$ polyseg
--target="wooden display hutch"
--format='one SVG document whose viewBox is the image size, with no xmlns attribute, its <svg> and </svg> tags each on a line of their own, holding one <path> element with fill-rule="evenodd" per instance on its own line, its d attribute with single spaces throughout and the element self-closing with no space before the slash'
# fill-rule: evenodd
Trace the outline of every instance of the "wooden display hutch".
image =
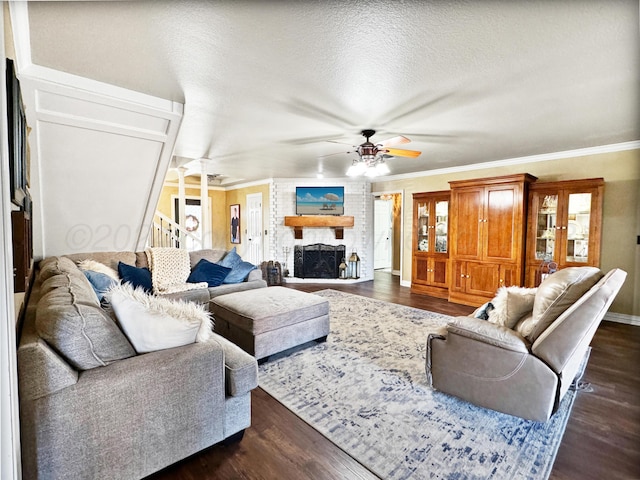
<svg viewBox="0 0 640 480">
<path fill-rule="evenodd" d="M 528 174 L 513 175 L 451 182 L 450 228 L 451 280 L 449 287 L 449 301 L 471 305 L 480 305 L 494 297 L 499 287 L 514 285 L 522 286 L 524 281 L 526 217 L 526 206 L 529 185 L 538 179 Z"/>
<path fill-rule="evenodd" d="M 539 285 L 549 268 L 550 261 L 553 268 L 561 269 L 572 266 L 594 266 L 599 267 L 602 229 L 602 209 L 604 182 L 602 178 L 541 183 L 530 186 L 527 249 L 526 286 L 533 287 Z"/>
<path fill-rule="evenodd" d="M 439 192 L 417 193 L 413 195 L 413 212 L 412 271 L 411 292 L 425 294 L 443 298 L 448 298 L 449 272 L 449 249 L 448 234 L 450 191 L 441 191 Z"/>
</svg>

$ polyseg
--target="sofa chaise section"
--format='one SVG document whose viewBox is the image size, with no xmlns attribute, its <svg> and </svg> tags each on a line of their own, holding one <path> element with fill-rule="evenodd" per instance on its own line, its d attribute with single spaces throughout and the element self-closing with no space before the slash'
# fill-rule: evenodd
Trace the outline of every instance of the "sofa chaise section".
<svg viewBox="0 0 640 480">
<path fill-rule="evenodd" d="M 122 358 L 109 361 L 103 366 L 84 369 L 72 363 L 41 336 L 44 325 L 64 308 L 67 295 L 58 293 L 46 305 L 39 305 L 41 298 L 53 289 L 64 290 L 63 282 L 51 277 L 44 282 L 38 270 L 28 305 L 18 349 L 19 387 L 23 478 L 90 479 L 135 479 L 144 477 L 229 437 L 238 437 L 250 424 L 250 391 L 257 386 L 257 363 L 255 359 L 220 336 L 212 334 L 208 341 L 136 355 L 134 351 L 121 353 Z M 72 296 L 79 310 L 85 313 L 96 307 L 90 298 L 91 284 L 66 265 L 66 279 L 73 284 Z M 98 358 L 104 358 L 103 351 L 98 351 Z M 105 348 L 97 343 L 95 349 Z"/>
</svg>

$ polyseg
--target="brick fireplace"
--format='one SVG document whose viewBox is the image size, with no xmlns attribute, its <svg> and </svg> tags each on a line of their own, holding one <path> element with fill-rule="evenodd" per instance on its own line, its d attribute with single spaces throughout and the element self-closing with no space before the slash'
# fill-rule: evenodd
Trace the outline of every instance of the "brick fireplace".
<svg viewBox="0 0 640 480">
<path fill-rule="evenodd" d="M 346 249 L 344 245 L 328 245 L 320 243 L 316 244 L 301 246 L 297 244 L 294 248 L 294 276 L 298 278 L 333 279 L 338 278 L 339 270 L 339 266 L 346 254 Z"/>
</svg>

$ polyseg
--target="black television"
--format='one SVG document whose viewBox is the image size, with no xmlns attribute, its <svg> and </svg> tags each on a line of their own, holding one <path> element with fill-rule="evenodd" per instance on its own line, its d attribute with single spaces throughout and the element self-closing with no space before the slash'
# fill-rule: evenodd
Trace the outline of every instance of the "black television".
<svg viewBox="0 0 640 480">
<path fill-rule="evenodd" d="M 296 215 L 344 215 L 344 186 L 310 186 L 308 187 L 296 187 Z"/>
</svg>

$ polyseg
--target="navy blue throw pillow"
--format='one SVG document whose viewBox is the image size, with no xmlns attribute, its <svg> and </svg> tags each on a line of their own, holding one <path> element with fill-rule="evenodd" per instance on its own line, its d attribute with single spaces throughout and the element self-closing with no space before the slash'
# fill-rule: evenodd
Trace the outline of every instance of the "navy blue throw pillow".
<svg viewBox="0 0 640 480">
<path fill-rule="evenodd" d="M 209 287 L 216 287 L 222 284 L 226 277 L 231 272 L 231 268 L 226 267 L 209 261 L 205 259 L 201 259 L 192 270 L 190 275 L 187 280 L 187 282 L 192 283 L 207 282 Z"/>
<path fill-rule="evenodd" d="M 119 261 L 118 266 L 118 275 L 122 278 L 123 282 L 132 284 L 134 288 L 141 287 L 147 292 L 152 292 L 153 289 L 151 271 L 147 268 L 141 268 L 129 265 Z"/>
</svg>

